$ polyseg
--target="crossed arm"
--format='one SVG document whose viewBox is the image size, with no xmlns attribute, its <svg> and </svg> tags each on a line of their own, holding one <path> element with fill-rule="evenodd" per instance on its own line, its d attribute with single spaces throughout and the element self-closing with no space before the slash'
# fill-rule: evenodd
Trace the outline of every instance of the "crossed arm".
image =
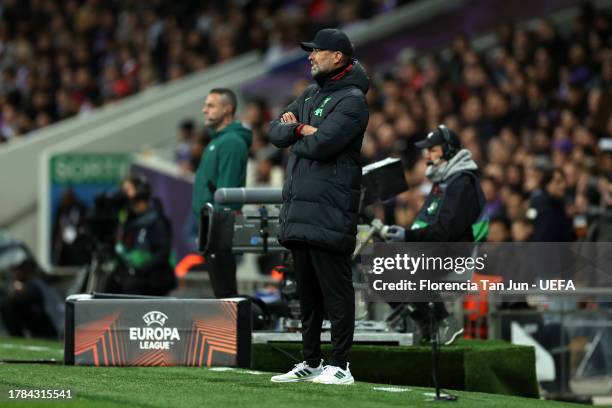
<svg viewBox="0 0 612 408">
<path fill-rule="evenodd" d="M 285 148 L 291 146 L 301 138 L 313 134 L 317 129 L 308 125 L 301 125 L 298 121 L 297 116 L 298 108 L 298 99 L 286 107 L 285 111 L 280 118 L 273 120 L 270 127 L 269 138 L 272 143 L 279 148 Z"/>
<path fill-rule="evenodd" d="M 286 112 L 281 116 L 280 121 L 281 123 L 285 123 L 289 124 L 298 123 L 296 116 L 291 112 Z M 313 134 L 318 130 L 317 128 L 310 125 L 309 125 L 304 124 L 299 130 L 300 134 L 303 136 L 309 136 Z"/>
<path fill-rule="evenodd" d="M 296 115 L 297 109 L 295 102 L 288 106 L 285 112 L 276 120 L 272 122 L 269 138 L 273 144 L 280 148 L 292 146 L 292 150 L 297 156 L 314 160 L 329 161 L 349 146 L 365 127 L 367 120 L 367 115 L 363 115 L 362 112 L 367 112 L 367 106 L 362 98 L 346 98 L 339 103 L 318 128 L 307 124 L 299 123 Z"/>
</svg>

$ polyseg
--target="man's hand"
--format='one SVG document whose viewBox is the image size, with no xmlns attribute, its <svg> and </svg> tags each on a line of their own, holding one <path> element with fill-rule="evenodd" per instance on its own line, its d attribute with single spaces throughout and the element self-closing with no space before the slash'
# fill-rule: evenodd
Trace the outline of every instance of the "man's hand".
<svg viewBox="0 0 612 408">
<path fill-rule="evenodd" d="M 297 119 L 293 113 L 291 112 L 285 112 L 281 117 L 280 122 L 282 123 L 286 123 L 290 124 L 293 123 L 297 123 Z"/>
<path fill-rule="evenodd" d="M 308 136 L 314 134 L 318 129 L 315 127 L 308 125 L 300 125 L 297 130 L 299 131 L 302 136 Z M 280 122 L 286 124 L 291 124 L 298 123 L 296 116 L 291 112 L 287 112 L 283 114 L 280 119 Z"/>
<path fill-rule="evenodd" d="M 301 134 L 305 136 L 308 136 L 314 134 L 316 131 L 317 133 L 318 128 L 308 125 L 304 125 L 301 130 Z"/>
</svg>

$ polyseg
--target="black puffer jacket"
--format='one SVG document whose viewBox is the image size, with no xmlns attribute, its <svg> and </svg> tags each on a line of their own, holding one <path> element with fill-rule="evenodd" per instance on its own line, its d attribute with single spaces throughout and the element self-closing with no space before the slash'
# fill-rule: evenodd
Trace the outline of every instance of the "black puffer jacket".
<svg viewBox="0 0 612 408">
<path fill-rule="evenodd" d="M 542 190 L 536 190 L 531 197 L 531 208 L 535 209 L 536 213 L 536 217 L 534 223 L 534 231 L 531 240 L 535 242 L 568 242 L 573 240 L 573 226 L 565 211 L 565 205 L 563 199 L 556 198 L 552 196 L 547 192 Z"/>
<path fill-rule="evenodd" d="M 283 188 L 283 203 L 280 219 L 281 223 L 279 239 L 282 244 L 289 248 L 297 241 L 323 247 L 331 251 L 349 254 L 354 251 L 356 240 L 356 230 L 361 181 L 360 153 L 363 136 L 369 117 L 365 94 L 369 87 L 369 79 L 360 64 L 353 60 L 348 66 L 329 75 L 308 88 L 282 112 L 293 112 L 299 124 L 285 124 L 280 122 L 280 117 L 271 122 L 269 137 L 272 143 L 280 148 L 292 146 L 287 169 L 287 176 Z M 300 124 L 308 124 L 319 129 L 311 136 L 299 137 L 296 130 Z"/>
</svg>

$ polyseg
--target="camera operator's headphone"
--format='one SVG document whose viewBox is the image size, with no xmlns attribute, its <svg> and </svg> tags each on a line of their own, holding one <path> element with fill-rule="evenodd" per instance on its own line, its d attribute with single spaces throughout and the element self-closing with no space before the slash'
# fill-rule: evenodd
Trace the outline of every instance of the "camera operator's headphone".
<svg viewBox="0 0 612 408">
<path fill-rule="evenodd" d="M 135 190 L 135 194 L 134 199 L 137 200 L 142 200 L 146 201 L 150 199 L 151 193 L 151 189 L 150 185 L 144 175 L 140 174 L 133 174 L 128 177 L 128 179 L 133 185 Z"/>
<path fill-rule="evenodd" d="M 460 149 L 460 146 L 456 142 L 452 140 L 452 137 L 448 129 L 445 125 L 442 124 L 437 126 L 437 129 L 441 132 L 444 142 L 442 145 L 443 151 L 443 155 L 444 159 L 448 160 L 454 156 Z"/>
</svg>

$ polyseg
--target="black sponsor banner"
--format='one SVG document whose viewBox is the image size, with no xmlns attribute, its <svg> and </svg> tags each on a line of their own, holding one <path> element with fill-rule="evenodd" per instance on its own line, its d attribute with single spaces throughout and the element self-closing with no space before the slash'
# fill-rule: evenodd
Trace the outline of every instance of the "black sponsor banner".
<svg viewBox="0 0 612 408">
<path fill-rule="evenodd" d="M 65 364 L 104 366 L 228 366 L 251 367 L 251 310 L 249 301 L 241 298 L 217 300 L 209 299 L 159 299 L 92 298 L 88 296 L 68 297 L 66 311 Z"/>
</svg>

